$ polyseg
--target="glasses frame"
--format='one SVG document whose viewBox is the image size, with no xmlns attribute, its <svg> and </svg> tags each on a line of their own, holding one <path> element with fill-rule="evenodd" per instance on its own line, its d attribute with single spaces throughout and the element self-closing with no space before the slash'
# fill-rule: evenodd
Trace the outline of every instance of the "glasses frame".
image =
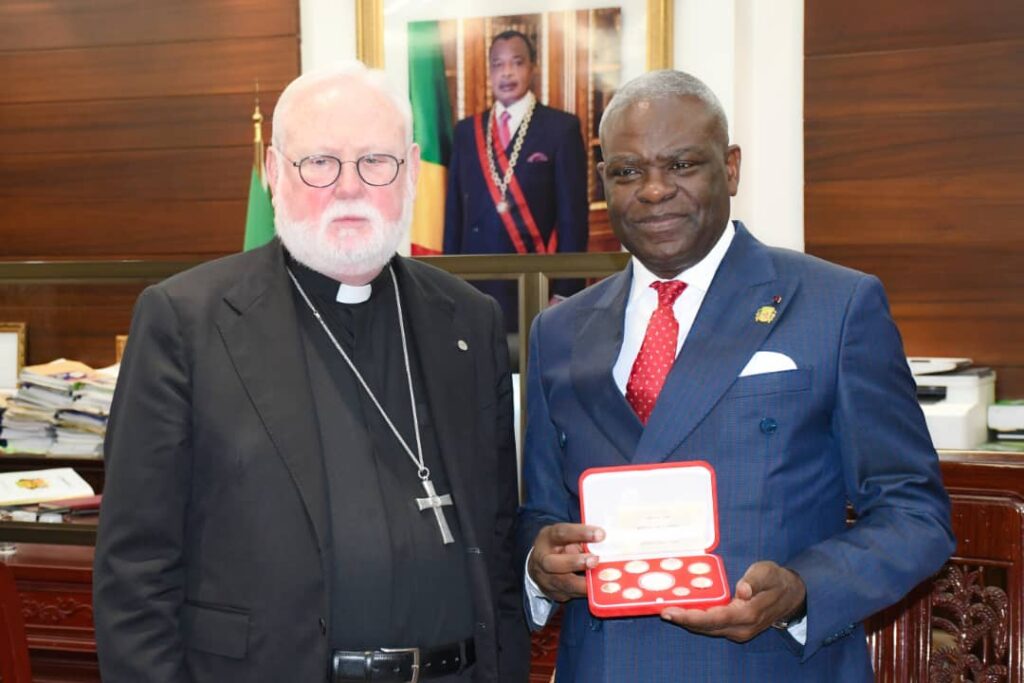
<svg viewBox="0 0 1024 683">
<path fill-rule="evenodd" d="M 348 163 L 354 163 L 357 175 L 364 184 L 373 187 L 383 187 L 393 184 L 399 175 L 401 168 L 406 162 L 406 158 L 399 158 L 392 154 L 371 152 L 361 156 L 354 160 L 343 160 L 335 156 L 327 154 L 311 154 L 296 161 L 286 158 L 297 170 L 303 183 L 312 188 L 321 189 L 333 186 L 339 179 L 344 165 Z M 338 162 L 337 174 L 332 181 L 324 185 L 315 185 L 309 182 L 303 175 L 301 169 L 302 163 L 311 158 L 329 158 Z M 370 156 L 381 157 L 388 157 L 396 162 L 394 175 L 387 183 L 377 183 L 369 182 L 363 175 L 360 169 L 359 162 Z"/>
</svg>

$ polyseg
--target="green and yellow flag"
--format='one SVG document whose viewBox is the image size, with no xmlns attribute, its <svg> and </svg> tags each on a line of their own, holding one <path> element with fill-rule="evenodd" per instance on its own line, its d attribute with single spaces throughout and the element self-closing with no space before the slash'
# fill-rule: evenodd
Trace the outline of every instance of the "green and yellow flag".
<svg viewBox="0 0 1024 683">
<path fill-rule="evenodd" d="M 409 76 L 410 94 L 414 123 L 414 140 L 421 147 L 421 164 L 411 230 L 411 254 L 416 255 L 440 254 L 443 248 L 444 210 L 448 167 L 452 143 L 452 118 L 441 45 L 439 23 L 434 20 L 408 23 Z"/>
<path fill-rule="evenodd" d="M 254 152 L 248 201 L 243 250 L 247 251 L 265 244 L 271 240 L 275 234 L 273 209 L 264 173 L 264 146 L 262 134 L 262 116 L 257 99 L 252 117 L 254 128 Z"/>
</svg>

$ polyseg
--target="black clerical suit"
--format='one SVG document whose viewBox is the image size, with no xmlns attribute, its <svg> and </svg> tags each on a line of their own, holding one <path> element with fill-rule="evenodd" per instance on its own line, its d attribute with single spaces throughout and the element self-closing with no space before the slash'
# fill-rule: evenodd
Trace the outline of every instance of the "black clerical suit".
<svg viewBox="0 0 1024 683">
<path fill-rule="evenodd" d="M 137 302 L 106 441 L 106 480 L 94 571 L 94 620 L 103 681 L 326 681 L 337 616 L 332 617 L 336 562 L 359 562 L 360 547 L 333 547 L 337 525 L 360 525 L 365 519 L 337 519 L 328 492 L 327 457 L 344 463 L 345 451 L 326 453 L 320 421 L 310 380 L 309 335 L 285 269 L 287 256 L 276 240 L 265 247 L 206 264 L 147 289 Z M 417 387 L 455 507 L 445 509 L 464 555 L 472 607 L 470 626 L 475 645 L 474 681 L 526 681 L 529 657 L 527 635 L 521 614 L 520 579 L 511 558 L 511 531 L 517 495 L 510 378 L 500 312 L 496 304 L 460 280 L 416 261 L 393 260 L 420 383 Z M 384 642 L 377 647 L 413 645 Z"/>
</svg>

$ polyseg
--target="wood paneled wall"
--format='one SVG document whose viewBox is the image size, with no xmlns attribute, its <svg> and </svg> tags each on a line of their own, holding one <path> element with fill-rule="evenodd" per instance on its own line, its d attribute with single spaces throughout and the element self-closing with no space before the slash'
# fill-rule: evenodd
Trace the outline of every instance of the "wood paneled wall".
<svg viewBox="0 0 1024 683">
<path fill-rule="evenodd" d="M 270 134 L 269 117 L 282 87 L 300 73 L 298 0 L 88 0 L 26 0 L 0 3 L 0 205 L 0 260 L 207 259 L 241 249 L 252 156 L 252 115 L 254 84 L 259 81 L 266 136 Z M 133 299 L 142 285 L 112 287 L 46 283 L 0 284 L 0 319 L 28 322 L 29 362 L 41 362 L 63 354 L 97 365 L 113 362 L 113 334 L 126 332 Z"/>
<path fill-rule="evenodd" d="M 879 276 L 885 285 L 909 355 L 967 356 L 998 371 L 997 390 L 1000 397 L 1024 397 L 1024 97 L 1024 1 L 992 0 L 979 4 L 970 0 L 805 0 L 805 169 L 806 251 Z"/>
</svg>

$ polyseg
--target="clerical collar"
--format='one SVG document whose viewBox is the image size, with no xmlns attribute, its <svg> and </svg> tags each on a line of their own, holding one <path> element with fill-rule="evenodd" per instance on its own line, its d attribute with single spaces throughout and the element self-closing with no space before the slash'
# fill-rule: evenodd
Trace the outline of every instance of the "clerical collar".
<svg viewBox="0 0 1024 683">
<path fill-rule="evenodd" d="M 367 284 L 359 286 L 348 285 L 344 283 L 340 283 L 335 300 L 340 303 L 347 304 L 357 304 L 365 302 L 369 299 L 373 289 L 371 284 Z"/>
<path fill-rule="evenodd" d="M 372 299 L 378 292 L 387 291 L 385 286 L 389 285 L 390 275 L 390 270 L 386 264 L 382 271 L 370 283 L 360 286 L 347 285 L 321 273 L 311 269 L 297 261 L 289 253 L 288 260 L 288 265 L 307 291 L 316 295 L 319 300 L 325 302 L 333 301 L 347 305 L 359 305 Z"/>
</svg>

